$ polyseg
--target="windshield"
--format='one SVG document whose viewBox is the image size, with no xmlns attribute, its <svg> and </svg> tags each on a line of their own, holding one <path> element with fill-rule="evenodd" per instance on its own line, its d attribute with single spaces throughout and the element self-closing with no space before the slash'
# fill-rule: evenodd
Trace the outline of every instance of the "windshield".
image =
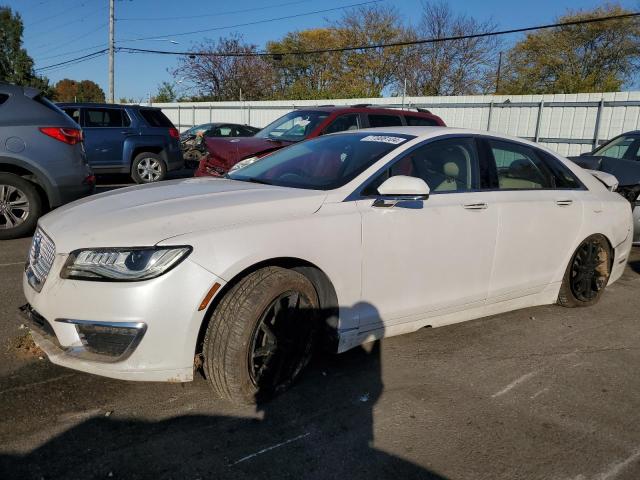
<svg viewBox="0 0 640 480">
<path fill-rule="evenodd" d="M 183 135 L 195 135 L 200 132 L 204 132 L 208 130 L 212 127 L 212 124 L 203 124 L 205 125 L 200 125 L 194 126 L 187 130 L 183 132 Z"/>
<path fill-rule="evenodd" d="M 359 132 L 324 136 L 302 142 L 277 151 L 252 164 L 242 168 L 228 175 L 232 179 L 287 187 L 322 190 L 329 190 L 341 187 L 361 173 L 381 158 L 413 137 L 409 135 Z"/>
<path fill-rule="evenodd" d="M 296 110 L 285 115 L 276 120 L 258 132 L 254 137 L 272 139 L 293 142 L 297 142 L 304 139 L 324 120 L 328 117 L 329 113 L 318 111 L 300 111 Z"/>
<path fill-rule="evenodd" d="M 637 155 L 638 145 L 640 142 L 640 136 L 634 135 L 625 135 L 617 138 L 606 144 L 593 152 L 593 155 L 617 158 L 632 158 Z"/>
</svg>

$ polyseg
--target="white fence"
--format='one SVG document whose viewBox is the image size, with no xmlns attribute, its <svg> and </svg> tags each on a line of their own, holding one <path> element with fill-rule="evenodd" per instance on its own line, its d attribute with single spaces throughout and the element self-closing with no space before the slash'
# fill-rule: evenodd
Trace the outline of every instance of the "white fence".
<svg viewBox="0 0 640 480">
<path fill-rule="evenodd" d="M 358 99 L 279 101 L 223 102 L 175 103 L 153 104 L 161 108 L 180 130 L 202 123 L 223 122 L 246 124 L 262 127 L 284 114 L 296 108 L 331 104 L 338 105 L 367 104 L 398 108 L 419 107 L 428 109 L 442 118 L 448 126 L 500 132 L 536 141 L 565 155 L 577 155 L 621 133 L 640 128 L 640 92 L 503 96 L 417 97 L 364 98 Z"/>
</svg>

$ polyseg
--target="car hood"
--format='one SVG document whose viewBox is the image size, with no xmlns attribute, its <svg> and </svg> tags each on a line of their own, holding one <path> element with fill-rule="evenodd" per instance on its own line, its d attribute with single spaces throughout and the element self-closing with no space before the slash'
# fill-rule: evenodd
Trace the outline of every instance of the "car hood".
<svg viewBox="0 0 640 480">
<path fill-rule="evenodd" d="M 54 241 L 57 253 L 66 253 L 80 248 L 97 247 L 150 246 L 171 237 L 198 231 L 223 228 L 249 222 L 266 221 L 313 214 L 320 208 L 326 196 L 324 192 L 263 185 L 226 179 L 205 178 L 189 179 L 162 182 L 155 184 L 123 188 L 86 198 L 57 209 L 41 218 L 39 224 Z"/>
<path fill-rule="evenodd" d="M 293 142 L 280 142 L 257 137 L 214 138 L 210 137 L 206 139 L 207 150 L 214 156 L 234 163 L 240 160 L 260 153 L 272 151 L 282 148 L 291 144 Z"/>
</svg>

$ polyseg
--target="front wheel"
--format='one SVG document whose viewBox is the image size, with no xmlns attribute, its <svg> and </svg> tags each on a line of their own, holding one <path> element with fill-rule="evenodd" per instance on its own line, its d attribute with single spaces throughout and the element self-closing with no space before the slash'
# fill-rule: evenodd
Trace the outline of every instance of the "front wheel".
<svg viewBox="0 0 640 480">
<path fill-rule="evenodd" d="M 251 273 L 227 292 L 213 313 L 205 335 L 203 349 L 205 374 L 211 387 L 217 395 L 237 403 L 254 403 L 265 400 L 287 388 L 295 380 L 311 358 L 313 342 L 317 323 L 318 298 L 315 289 L 309 280 L 300 273 L 277 267 L 267 267 Z"/>
<path fill-rule="evenodd" d="M 558 304 L 567 307 L 591 306 L 597 303 L 602 295 L 610 277 L 611 249 L 604 235 L 596 234 L 588 237 L 579 245 L 570 262 L 564 275 L 558 298 Z"/>
<path fill-rule="evenodd" d="M 132 177 L 135 182 L 140 184 L 145 183 L 151 183 L 163 180 L 166 176 L 167 168 L 161 157 L 155 153 L 143 152 L 136 156 L 132 165 Z"/>
</svg>

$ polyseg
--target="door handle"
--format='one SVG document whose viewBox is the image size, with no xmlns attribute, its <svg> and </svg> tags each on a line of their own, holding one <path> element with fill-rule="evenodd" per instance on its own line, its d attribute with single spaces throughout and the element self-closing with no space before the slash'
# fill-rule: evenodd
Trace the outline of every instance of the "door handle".
<svg viewBox="0 0 640 480">
<path fill-rule="evenodd" d="M 488 204 L 484 202 L 477 202 L 473 203 L 463 204 L 463 208 L 470 210 L 483 210 L 488 208 Z"/>
<path fill-rule="evenodd" d="M 568 206 L 572 205 L 573 201 L 574 200 L 568 199 L 562 199 L 560 200 L 556 200 L 556 204 L 559 206 Z"/>
</svg>

